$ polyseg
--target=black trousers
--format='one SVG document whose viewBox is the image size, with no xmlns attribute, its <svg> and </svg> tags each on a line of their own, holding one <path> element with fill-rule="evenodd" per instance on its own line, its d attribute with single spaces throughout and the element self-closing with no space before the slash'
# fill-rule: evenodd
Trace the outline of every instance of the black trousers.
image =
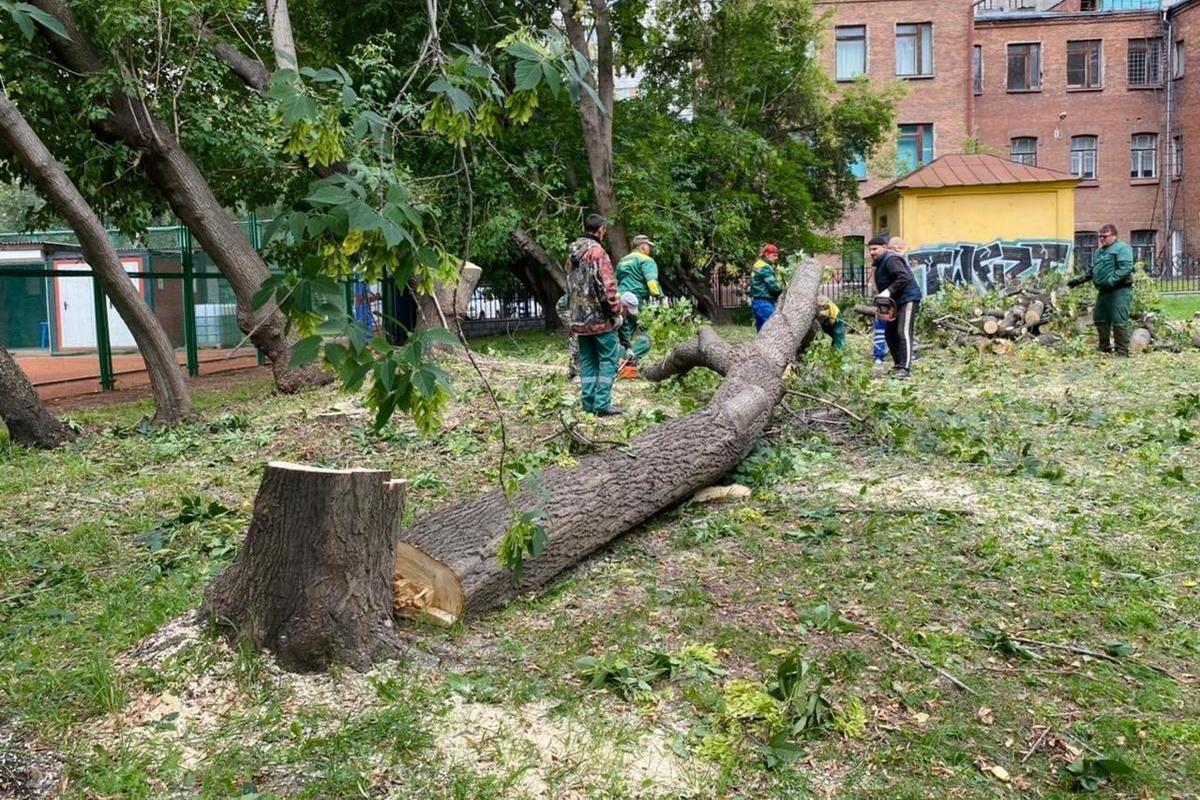
<svg viewBox="0 0 1200 800">
<path fill-rule="evenodd" d="M 895 319 L 887 323 L 885 331 L 885 337 L 896 368 L 910 369 L 912 360 L 915 325 L 915 321 L 919 308 L 920 300 L 898 304 Z"/>
</svg>

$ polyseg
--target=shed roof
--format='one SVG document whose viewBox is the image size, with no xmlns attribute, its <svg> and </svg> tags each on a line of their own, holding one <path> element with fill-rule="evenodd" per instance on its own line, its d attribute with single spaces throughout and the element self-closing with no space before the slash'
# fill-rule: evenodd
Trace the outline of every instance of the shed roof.
<svg viewBox="0 0 1200 800">
<path fill-rule="evenodd" d="M 884 186 L 864 199 L 869 200 L 899 189 L 912 188 L 939 188 L 1078 181 L 1077 177 L 1068 173 L 1042 167 L 1024 165 L 994 155 L 984 154 L 953 154 L 940 157 L 929 164 Z"/>
</svg>

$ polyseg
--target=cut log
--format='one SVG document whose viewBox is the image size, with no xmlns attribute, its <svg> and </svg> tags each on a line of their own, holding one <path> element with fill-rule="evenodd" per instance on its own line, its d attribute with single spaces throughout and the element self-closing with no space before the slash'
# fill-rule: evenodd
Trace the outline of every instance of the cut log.
<svg viewBox="0 0 1200 800">
<path fill-rule="evenodd" d="M 1024 321 L 1027 326 L 1033 326 L 1038 325 L 1042 321 L 1045 305 L 1041 300 L 1033 300 L 1026 308 L 1024 315 Z"/>
<path fill-rule="evenodd" d="M 959 347 L 972 347 L 981 353 L 988 347 L 990 340 L 985 336 L 979 335 L 961 334 L 955 337 L 954 344 Z"/>
<path fill-rule="evenodd" d="M 983 311 L 983 316 L 989 317 L 993 317 L 999 319 L 1003 319 L 1006 313 L 1003 309 L 994 308 Z"/>
<path fill-rule="evenodd" d="M 876 317 L 876 311 L 874 307 L 875 306 L 859 304 L 854 306 L 852 310 L 855 314 L 873 319 Z"/>
<path fill-rule="evenodd" d="M 1143 327 L 1135 330 L 1131 336 L 1130 345 L 1130 351 L 1136 353 L 1143 352 L 1148 349 L 1152 338 L 1150 331 Z"/>
<path fill-rule="evenodd" d="M 988 336 L 993 336 L 997 334 L 1000 328 L 1001 321 L 998 317 L 986 316 L 974 323 L 981 332 Z"/>
<path fill-rule="evenodd" d="M 1200 332 L 1197 333 L 1192 336 L 1192 343 L 1195 348 L 1200 348 Z"/>
<path fill-rule="evenodd" d="M 438 285 L 433 293 L 428 295 L 414 292 L 418 306 L 418 325 L 419 329 L 445 328 L 456 329 L 456 320 L 466 319 L 469 303 L 482 274 L 482 268 L 467 261 L 462 268 L 457 286 Z"/>
<path fill-rule="evenodd" d="M 404 481 L 390 479 L 388 471 L 320 469 L 274 461 L 265 468 L 246 539 L 234 563 L 211 582 L 205 590 L 202 609 L 206 617 L 231 635 L 274 652 L 283 668 L 298 671 L 322 670 L 337 662 L 364 671 L 378 661 L 395 656 L 402 650 L 392 620 L 398 527 L 404 500 Z"/>
<path fill-rule="evenodd" d="M 810 261 L 798 270 L 776 312 L 755 339 L 734 349 L 709 329 L 681 347 L 687 356 L 676 353 L 663 364 L 646 366 L 643 376 L 666 377 L 700 365 L 725 371 L 726 378 L 707 407 L 651 429 L 622 448 L 588 456 L 572 468 L 546 468 L 537 487 L 527 485 L 510 498 L 500 489 L 434 511 L 401 532 L 396 584 L 404 581 L 403 597 L 413 601 L 408 610 L 447 622 L 474 615 L 505 602 L 522 592 L 540 587 L 599 548 L 663 510 L 691 497 L 697 489 L 716 483 L 745 457 L 767 424 L 783 392 L 783 373 L 813 329 L 821 268 Z M 499 545 L 522 514 L 538 521 L 546 533 L 545 551 L 523 562 L 519 583 L 498 558 Z M 619 498 L 612 493 L 620 485 Z"/>
</svg>

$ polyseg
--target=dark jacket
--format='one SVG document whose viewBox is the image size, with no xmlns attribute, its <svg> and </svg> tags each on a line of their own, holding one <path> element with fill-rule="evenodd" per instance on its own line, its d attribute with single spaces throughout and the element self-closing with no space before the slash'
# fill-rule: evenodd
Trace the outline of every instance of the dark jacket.
<svg viewBox="0 0 1200 800">
<path fill-rule="evenodd" d="M 905 258 L 897 253 L 887 251 L 874 264 L 874 279 L 878 293 L 889 289 L 889 296 L 898 304 L 922 300 L 922 293 Z"/>
<path fill-rule="evenodd" d="M 571 244 L 569 270 L 567 277 L 570 314 L 569 318 L 570 332 L 575 335 L 596 335 L 613 331 L 619 324 L 621 307 L 619 302 L 617 286 L 611 261 L 600 242 L 593 237 L 585 235 Z"/>
</svg>

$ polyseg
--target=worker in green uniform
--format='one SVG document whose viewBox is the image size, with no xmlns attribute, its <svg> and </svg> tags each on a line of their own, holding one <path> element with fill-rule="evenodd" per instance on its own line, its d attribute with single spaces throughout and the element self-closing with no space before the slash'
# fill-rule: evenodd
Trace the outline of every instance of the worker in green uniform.
<svg viewBox="0 0 1200 800">
<path fill-rule="evenodd" d="M 782 288 L 779 283 L 773 265 L 778 261 L 779 249 L 774 243 L 768 243 L 761 248 L 759 259 L 753 264 L 750 288 L 751 305 L 755 320 L 756 331 L 760 331 L 762 327 L 775 312 L 775 302 L 782 292 Z"/>
<path fill-rule="evenodd" d="M 1117 356 L 1128 357 L 1132 331 L 1130 320 L 1130 313 L 1133 297 L 1133 277 L 1134 257 L 1130 245 L 1119 240 L 1116 227 L 1108 223 L 1099 230 L 1100 247 L 1093 256 L 1090 270 L 1081 277 L 1069 282 L 1072 287 L 1090 280 L 1098 291 L 1093 319 L 1098 335 L 1100 352 L 1107 353 L 1115 352 Z"/>
<path fill-rule="evenodd" d="M 831 338 L 833 348 L 840 351 L 844 349 L 845 339 L 845 328 L 844 323 L 840 316 L 840 309 L 831 299 L 823 295 L 818 295 L 817 302 L 817 318 L 823 332 Z"/>
<path fill-rule="evenodd" d="M 624 322 L 618 333 L 624 356 L 618 376 L 624 378 L 638 377 L 637 363 L 650 351 L 650 339 L 639 327 L 637 316 L 638 309 L 647 305 L 651 298 L 661 298 L 662 291 L 658 281 L 658 267 L 650 254 L 654 244 L 647 235 L 636 235 L 632 242 L 632 251 L 618 262 L 616 269 L 617 288 L 622 297 L 630 293 L 636 300 L 635 305 L 626 304 L 626 309 L 631 309 L 634 313 L 626 313 Z"/>
</svg>

